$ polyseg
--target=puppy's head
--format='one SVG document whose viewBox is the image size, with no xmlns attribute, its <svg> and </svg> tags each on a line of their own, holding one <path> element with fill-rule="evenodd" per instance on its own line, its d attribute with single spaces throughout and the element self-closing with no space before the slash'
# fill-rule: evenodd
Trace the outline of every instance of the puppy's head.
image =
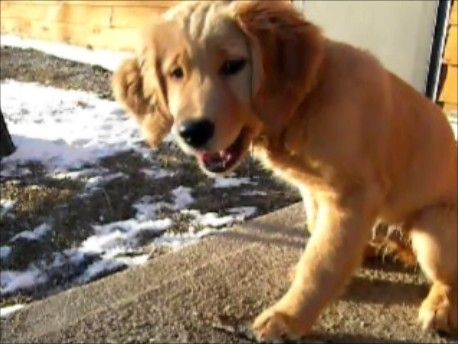
<svg viewBox="0 0 458 344">
<path fill-rule="evenodd" d="M 240 2 L 217 1 L 219 2 L 184 3 L 168 11 L 147 32 L 143 49 L 136 59 L 128 61 L 114 74 L 114 94 L 139 121 L 151 145 L 157 145 L 168 132 L 172 131 L 178 143 L 185 152 L 196 156 L 201 168 L 210 175 L 227 173 L 235 168 L 244 158 L 252 141 L 261 133 L 270 137 L 279 136 L 308 92 L 313 87 L 323 50 L 323 41 L 316 27 L 304 21 L 290 4 L 278 1 Z"/>
</svg>

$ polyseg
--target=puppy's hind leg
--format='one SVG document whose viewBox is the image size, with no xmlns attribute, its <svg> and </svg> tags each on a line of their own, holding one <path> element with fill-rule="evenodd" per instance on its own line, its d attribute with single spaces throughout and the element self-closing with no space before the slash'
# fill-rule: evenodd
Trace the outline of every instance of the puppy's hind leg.
<svg viewBox="0 0 458 344">
<path fill-rule="evenodd" d="M 440 204 L 423 209 L 415 216 L 411 232 L 412 244 L 417 256 L 420 265 L 425 274 L 432 282 L 432 286 L 428 295 L 421 305 L 419 313 L 419 320 L 424 329 L 432 329 L 449 333 L 456 331 L 458 322 L 457 309 L 457 265 L 458 258 L 457 245 L 457 211 L 456 204 Z"/>
</svg>

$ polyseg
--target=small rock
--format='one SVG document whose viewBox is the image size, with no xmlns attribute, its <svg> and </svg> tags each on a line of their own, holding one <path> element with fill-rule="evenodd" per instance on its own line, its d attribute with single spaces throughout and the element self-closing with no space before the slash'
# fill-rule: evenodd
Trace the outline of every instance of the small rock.
<svg viewBox="0 0 458 344">
<path fill-rule="evenodd" d="M 12 249 L 10 246 L 8 246 L 5 245 L 0 247 L 0 260 L 2 264 L 8 264 L 9 260 L 10 262 Z"/>
</svg>

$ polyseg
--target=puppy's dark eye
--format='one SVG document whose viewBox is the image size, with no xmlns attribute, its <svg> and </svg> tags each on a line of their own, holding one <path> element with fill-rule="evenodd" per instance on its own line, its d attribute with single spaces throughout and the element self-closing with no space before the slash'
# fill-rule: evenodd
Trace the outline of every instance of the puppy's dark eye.
<svg viewBox="0 0 458 344">
<path fill-rule="evenodd" d="M 241 71 L 245 66 L 246 64 L 246 60 L 244 59 L 236 59 L 232 60 L 228 60 L 224 62 L 220 68 L 220 74 L 226 76 L 234 75 Z"/>
<path fill-rule="evenodd" d="M 174 67 L 170 73 L 170 77 L 176 80 L 181 80 L 183 78 L 184 74 L 184 72 L 182 68 L 180 67 Z"/>
</svg>

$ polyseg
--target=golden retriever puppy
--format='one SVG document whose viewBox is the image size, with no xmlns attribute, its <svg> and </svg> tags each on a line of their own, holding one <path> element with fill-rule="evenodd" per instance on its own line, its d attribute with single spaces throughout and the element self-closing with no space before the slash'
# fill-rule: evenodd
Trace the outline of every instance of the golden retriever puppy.
<svg viewBox="0 0 458 344">
<path fill-rule="evenodd" d="M 254 321 L 253 328 L 258 340 L 271 340 L 283 337 L 294 339 L 307 334 L 323 308 L 337 296 L 361 262 L 364 249 L 371 236 L 371 229 L 375 222 L 402 223 L 405 232 L 409 234 L 420 266 L 433 284 L 429 294 L 420 306 L 419 319 L 423 328 L 451 331 L 457 328 L 457 150 L 452 131 L 444 115 L 438 107 L 383 67 L 375 58 L 366 52 L 325 38 L 317 27 L 305 20 L 289 3 L 280 1 L 230 1 L 192 3 L 186 1 L 167 12 L 147 29 L 143 46 L 136 58 L 128 61 L 114 74 L 114 91 L 117 99 L 137 118 L 150 144 L 156 146 L 170 130 L 184 151 L 195 156 L 201 168 L 211 176 L 233 171 L 249 151 L 277 175 L 298 188 L 303 196 L 311 238 L 297 266 L 293 282 L 285 295 Z"/>
</svg>

